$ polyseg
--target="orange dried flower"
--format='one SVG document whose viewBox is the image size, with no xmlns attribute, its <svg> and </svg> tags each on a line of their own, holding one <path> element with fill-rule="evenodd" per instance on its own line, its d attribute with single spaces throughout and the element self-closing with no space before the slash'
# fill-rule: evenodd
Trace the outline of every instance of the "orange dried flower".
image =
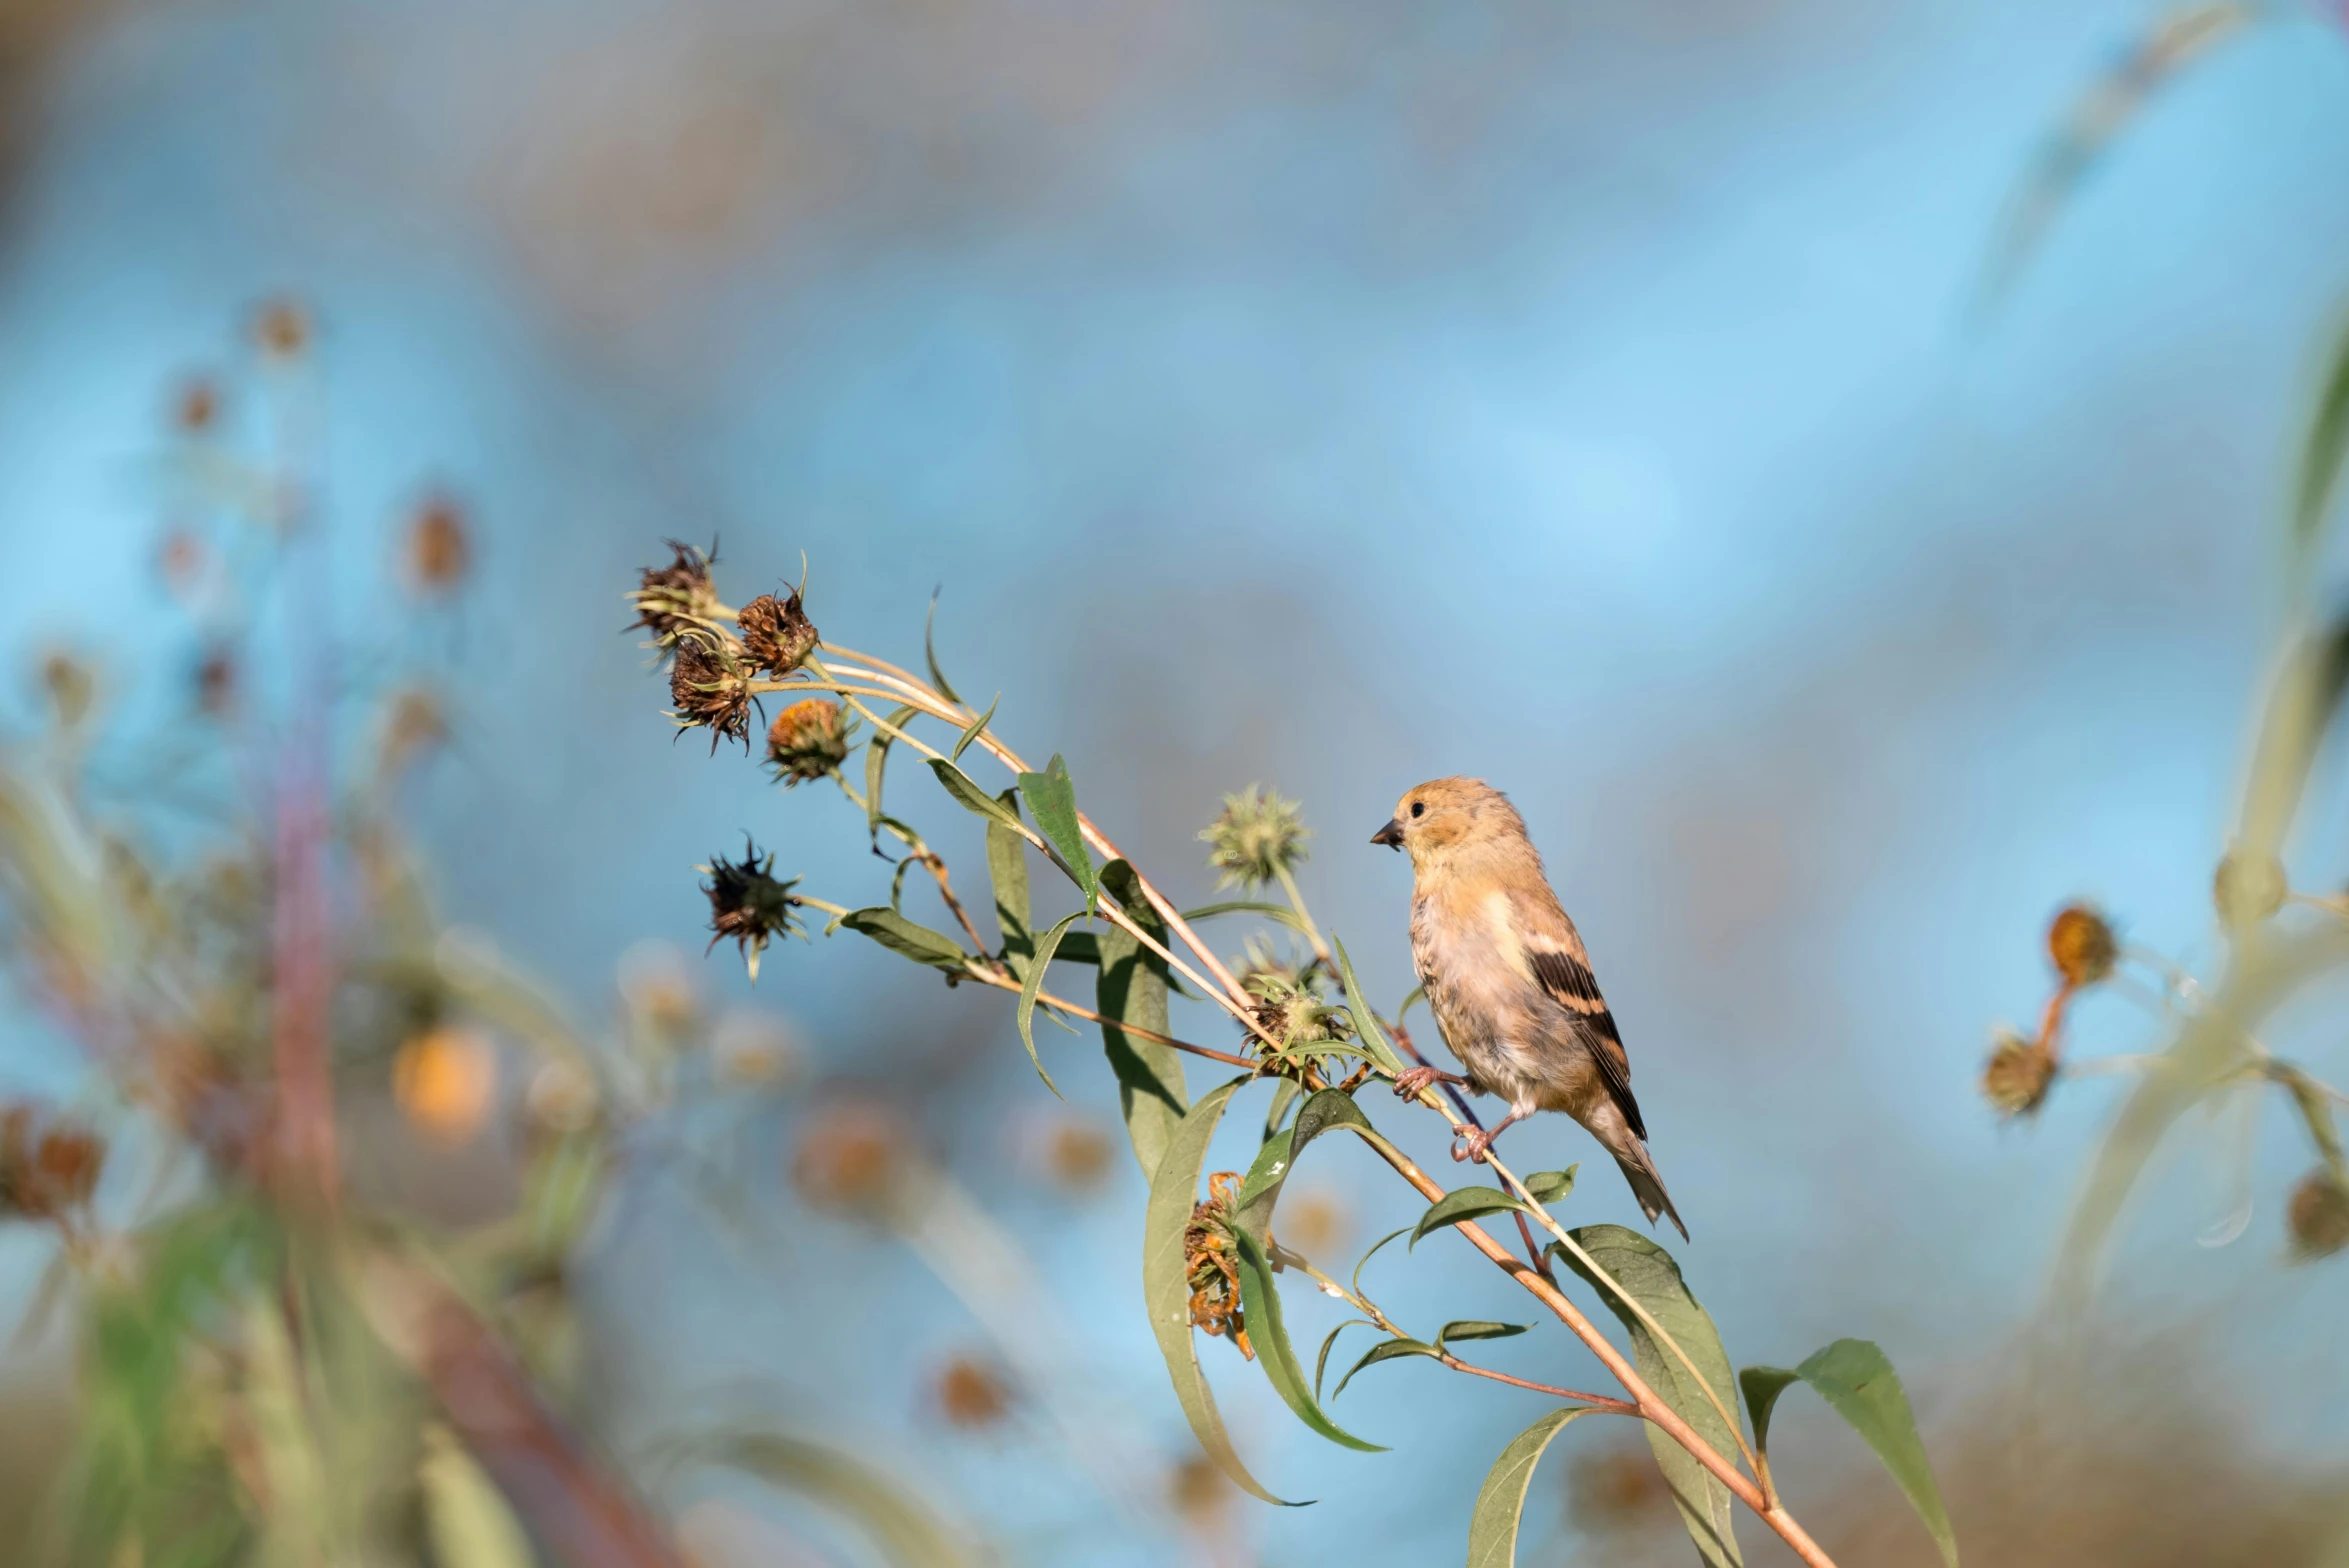
<svg viewBox="0 0 2349 1568">
<path fill-rule="evenodd" d="M 309 345 L 312 335 L 310 318 L 302 305 L 287 297 L 265 303 L 255 317 L 255 338 L 266 353 L 279 358 L 291 358 L 302 354 Z"/>
<path fill-rule="evenodd" d="M 2047 940 L 2049 955 L 2057 971 L 2066 984 L 2075 987 L 2095 984 L 2110 976 L 2118 956 L 2118 943 L 2110 926 L 2099 912 L 2087 905 L 2077 903 L 2061 909 L 2050 924 Z"/>
<path fill-rule="evenodd" d="M 194 377 L 183 382 L 175 394 L 173 405 L 173 424 L 183 433 L 193 435 L 205 433 L 212 429 L 218 420 L 220 405 L 219 394 L 214 384 L 206 378 Z"/>
<path fill-rule="evenodd" d="M 467 1143 L 481 1128 L 494 1100 L 496 1084 L 495 1056 L 486 1041 L 470 1030 L 443 1026 L 413 1039 L 401 1048 L 393 1064 L 392 1083 L 394 1098 L 411 1123 L 435 1140 L 449 1144 Z"/>
<path fill-rule="evenodd" d="M 1194 1453 L 1176 1464 L 1169 1478 L 1169 1497 L 1174 1512 L 1192 1529 L 1203 1534 L 1215 1534 L 1223 1527 L 1235 1489 L 1218 1467 L 1203 1454 Z"/>
<path fill-rule="evenodd" d="M 408 568 L 413 581 L 426 592 L 445 593 L 460 585 L 471 564 L 471 539 L 463 514 L 451 497 L 438 493 L 425 502 L 409 526 L 406 551 Z"/>
<path fill-rule="evenodd" d="M 2031 1042 L 2000 1030 L 1981 1078 L 1981 1093 L 2002 1118 L 2010 1118 L 2035 1112 L 2044 1100 L 2056 1076 L 2059 1064 L 2053 1050 L 2043 1042 Z"/>
<path fill-rule="evenodd" d="M 1209 1199 L 1196 1204 L 1184 1241 L 1187 1279 L 1191 1287 L 1189 1313 L 1192 1326 L 1212 1336 L 1228 1336 L 1246 1359 L 1254 1359 L 1243 1314 L 1230 1214 L 1242 1177 L 1236 1172 L 1218 1172 L 1208 1178 Z"/>
<path fill-rule="evenodd" d="M 815 697 L 795 702 L 778 713 L 767 734 L 768 760 L 786 788 L 830 776 L 839 769 L 849 752 L 854 720 L 845 721 L 843 705 Z"/>
<path fill-rule="evenodd" d="M 887 1109 L 870 1103 L 835 1106 L 802 1139 L 793 1160 L 792 1179 L 802 1198 L 816 1208 L 873 1218 L 884 1210 L 896 1191 L 900 1149 L 908 1135 L 902 1123 Z"/>
<path fill-rule="evenodd" d="M 1008 1414 L 1013 1396 L 1005 1379 L 993 1367 L 971 1356 L 958 1356 L 947 1363 L 938 1376 L 935 1393 L 939 1409 L 949 1424 L 968 1431 L 996 1425 Z"/>
<path fill-rule="evenodd" d="M 106 1144 L 94 1131 L 66 1119 L 44 1122 L 34 1108 L 19 1103 L 0 1113 L 0 1213 L 27 1219 L 55 1219 L 86 1207 L 93 1195 L 106 1155 Z"/>
<path fill-rule="evenodd" d="M 1058 1121 L 1047 1135 L 1044 1152 L 1046 1167 L 1054 1182 L 1070 1192 L 1081 1193 L 1097 1190 L 1110 1171 L 1114 1150 L 1110 1139 L 1098 1126 L 1073 1116 Z"/>
</svg>

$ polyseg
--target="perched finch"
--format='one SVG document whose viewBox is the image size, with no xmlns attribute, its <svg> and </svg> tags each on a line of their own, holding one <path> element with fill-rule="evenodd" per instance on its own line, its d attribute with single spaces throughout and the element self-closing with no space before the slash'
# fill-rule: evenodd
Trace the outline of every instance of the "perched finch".
<svg viewBox="0 0 2349 1568">
<path fill-rule="evenodd" d="M 1540 1109 L 1564 1111 L 1586 1128 L 1616 1159 L 1649 1221 L 1663 1215 L 1688 1237 L 1647 1150 L 1644 1125 L 1631 1089 L 1626 1053 L 1575 926 L 1558 902 L 1519 814 L 1501 793 L 1480 781 L 1453 776 L 1410 789 L 1371 841 L 1408 851 L 1414 872 L 1411 930 L 1414 958 L 1425 993 L 1445 1041 L 1466 1070 L 1465 1078 L 1421 1065 L 1397 1080 L 1397 1093 L 1414 1098 L 1433 1082 L 1455 1083 L 1508 1100 L 1509 1114 L 1489 1130 L 1471 1132 L 1453 1157 L 1480 1161 L 1500 1131 Z"/>
</svg>

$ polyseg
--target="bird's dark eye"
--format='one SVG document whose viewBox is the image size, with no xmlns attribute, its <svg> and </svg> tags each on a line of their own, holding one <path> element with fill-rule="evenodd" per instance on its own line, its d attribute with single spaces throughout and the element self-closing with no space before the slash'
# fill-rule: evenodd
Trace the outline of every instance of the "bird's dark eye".
<svg viewBox="0 0 2349 1568">
<path fill-rule="evenodd" d="M 1423 815 L 1425 809 L 1424 802 L 1413 802 L 1411 806 L 1411 813 L 1412 817 L 1417 818 Z"/>
</svg>

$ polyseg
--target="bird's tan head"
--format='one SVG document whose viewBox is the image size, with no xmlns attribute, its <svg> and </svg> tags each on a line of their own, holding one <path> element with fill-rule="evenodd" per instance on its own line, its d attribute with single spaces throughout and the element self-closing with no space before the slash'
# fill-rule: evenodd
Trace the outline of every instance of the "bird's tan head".
<svg viewBox="0 0 2349 1568">
<path fill-rule="evenodd" d="M 1418 785 L 1402 795 L 1391 820 L 1372 836 L 1371 842 L 1405 850 L 1419 869 L 1442 863 L 1460 850 L 1506 837 L 1524 838 L 1524 822 L 1504 795 L 1481 780 L 1450 776 Z"/>
</svg>

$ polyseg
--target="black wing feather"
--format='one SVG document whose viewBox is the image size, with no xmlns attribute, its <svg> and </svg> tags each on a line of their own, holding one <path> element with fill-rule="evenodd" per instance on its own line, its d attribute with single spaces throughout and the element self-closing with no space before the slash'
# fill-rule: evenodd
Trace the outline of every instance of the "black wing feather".
<svg viewBox="0 0 2349 1568">
<path fill-rule="evenodd" d="M 1643 1121 L 1629 1083 L 1627 1062 L 1617 1026 L 1588 965 L 1570 954 L 1555 950 L 1536 950 L 1529 954 L 1533 974 L 1539 984 L 1602 1039 L 1590 1051 L 1607 1086 L 1635 1137 L 1647 1139 Z"/>
</svg>

